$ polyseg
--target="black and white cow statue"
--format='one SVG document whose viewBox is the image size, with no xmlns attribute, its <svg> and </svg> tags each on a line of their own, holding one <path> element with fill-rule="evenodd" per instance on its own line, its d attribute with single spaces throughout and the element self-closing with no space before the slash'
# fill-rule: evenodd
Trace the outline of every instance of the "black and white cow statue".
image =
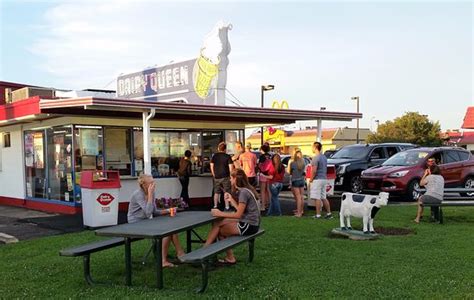
<svg viewBox="0 0 474 300">
<path fill-rule="evenodd" d="M 377 195 L 368 195 L 348 193 L 343 193 L 341 202 L 340 215 L 340 225 L 342 230 L 352 230 L 350 219 L 351 216 L 363 218 L 363 229 L 364 233 L 375 233 L 373 225 L 373 220 L 380 207 L 388 204 L 389 193 L 382 192 Z M 346 220 L 346 225 L 344 222 L 344 217 Z"/>
</svg>

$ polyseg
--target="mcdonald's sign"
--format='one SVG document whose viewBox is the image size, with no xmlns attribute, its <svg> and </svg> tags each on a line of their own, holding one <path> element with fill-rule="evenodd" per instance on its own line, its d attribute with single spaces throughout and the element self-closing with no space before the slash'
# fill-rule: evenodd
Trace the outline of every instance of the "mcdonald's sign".
<svg viewBox="0 0 474 300">
<path fill-rule="evenodd" d="M 276 100 L 274 100 L 272 104 L 272 108 L 277 109 L 289 109 L 289 106 L 287 101 L 285 100 L 283 100 L 280 102 Z"/>
</svg>

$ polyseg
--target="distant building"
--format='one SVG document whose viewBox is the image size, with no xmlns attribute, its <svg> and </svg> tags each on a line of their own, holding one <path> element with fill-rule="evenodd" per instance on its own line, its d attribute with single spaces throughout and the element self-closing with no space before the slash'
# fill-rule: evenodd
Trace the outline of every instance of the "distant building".
<svg viewBox="0 0 474 300">
<path fill-rule="evenodd" d="M 288 154 L 292 154 L 295 148 L 300 148 L 305 155 L 312 155 L 312 144 L 317 140 L 318 130 L 313 128 L 309 128 L 302 130 L 283 130 L 279 129 L 271 130 L 266 130 L 264 134 L 264 141 L 268 142 L 273 151 Z M 326 128 L 322 130 L 322 135 L 321 142 L 323 145 L 323 151 L 336 149 L 346 145 L 356 144 L 357 128 Z M 248 137 L 245 141 L 251 143 L 254 149 L 258 149 L 260 146 L 260 132 L 257 132 Z M 370 132 L 370 130 L 366 128 L 359 128 L 359 137 L 360 143 L 365 142 Z"/>
</svg>

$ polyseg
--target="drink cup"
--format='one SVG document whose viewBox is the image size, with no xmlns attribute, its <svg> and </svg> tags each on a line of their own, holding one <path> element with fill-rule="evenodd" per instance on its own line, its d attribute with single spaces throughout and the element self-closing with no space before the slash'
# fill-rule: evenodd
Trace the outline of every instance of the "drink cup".
<svg viewBox="0 0 474 300">
<path fill-rule="evenodd" d="M 173 217 L 176 215 L 176 207 L 172 207 L 171 209 L 170 207 L 170 216 Z"/>
</svg>

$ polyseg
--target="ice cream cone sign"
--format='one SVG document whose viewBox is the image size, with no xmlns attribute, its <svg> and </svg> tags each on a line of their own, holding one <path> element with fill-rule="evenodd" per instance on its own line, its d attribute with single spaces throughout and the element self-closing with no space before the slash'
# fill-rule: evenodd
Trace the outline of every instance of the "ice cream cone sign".
<svg viewBox="0 0 474 300">
<path fill-rule="evenodd" d="M 223 99 L 225 99 L 225 89 L 227 77 L 227 66 L 229 62 L 228 57 L 231 50 L 230 43 L 228 39 L 228 31 L 232 29 L 232 24 L 219 21 L 205 38 L 198 58 L 195 65 L 193 75 L 195 92 L 200 98 L 204 100 L 213 94 L 215 97 L 215 104 L 222 104 Z"/>
</svg>

